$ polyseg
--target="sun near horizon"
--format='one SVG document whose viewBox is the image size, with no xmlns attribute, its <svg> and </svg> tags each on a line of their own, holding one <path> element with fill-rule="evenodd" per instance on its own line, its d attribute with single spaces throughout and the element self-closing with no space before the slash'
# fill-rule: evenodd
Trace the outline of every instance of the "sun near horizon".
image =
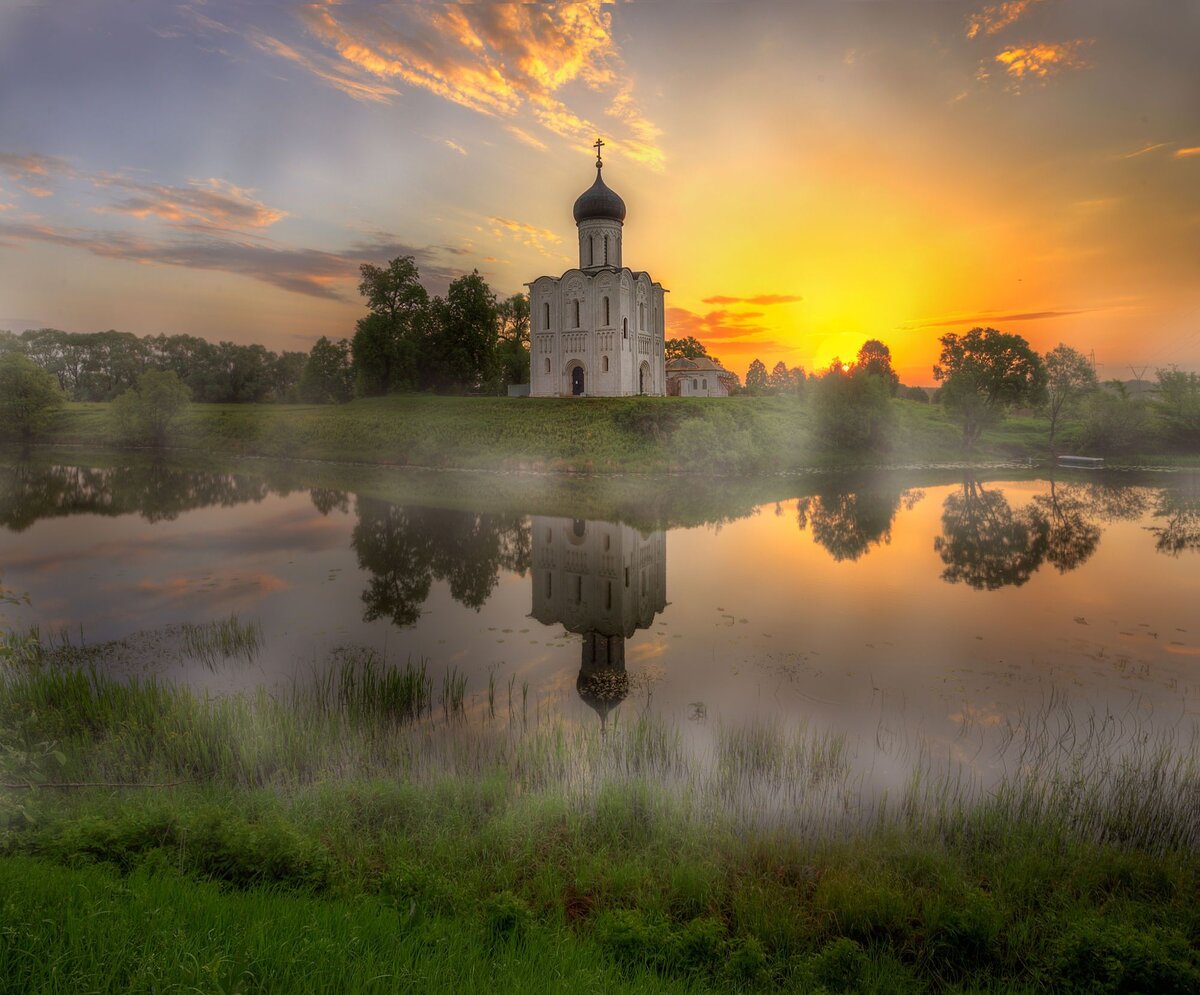
<svg viewBox="0 0 1200 995">
<path fill-rule="evenodd" d="M 1132 7 L 1114 0 L 1008 0 L 996 3 L 717 4 L 405 5 L 284 4 L 256 7 L 218 1 L 177 5 L 55 3 L 0 8 L 0 328 L 186 334 L 306 351 L 319 336 L 348 337 L 364 308 L 356 292 L 359 264 L 412 254 L 431 291 L 477 267 L 497 294 L 512 295 L 537 275 L 568 269 L 575 245 L 569 205 L 590 179 L 592 142 L 605 138 L 605 177 L 628 203 L 624 251 L 668 287 L 666 337 L 694 336 L 739 375 L 753 358 L 819 370 L 874 337 L 888 343 L 903 381 L 928 385 L 940 335 L 982 324 L 1021 334 L 1039 351 L 1063 342 L 1093 356 L 1103 378 L 1172 365 L 1200 369 L 1200 245 L 1200 7 L 1160 1 Z"/>
</svg>

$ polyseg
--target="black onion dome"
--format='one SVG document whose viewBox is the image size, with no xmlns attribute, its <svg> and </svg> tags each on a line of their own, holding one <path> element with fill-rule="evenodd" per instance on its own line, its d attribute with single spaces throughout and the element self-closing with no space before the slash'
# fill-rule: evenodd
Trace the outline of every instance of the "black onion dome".
<svg viewBox="0 0 1200 995">
<path fill-rule="evenodd" d="M 597 166 L 597 175 L 594 184 L 576 200 L 573 210 L 574 219 L 577 225 L 586 220 L 602 219 L 623 222 L 626 215 L 626 208 L 622 199 L 603 182 L 601 168 Z"/>
</svg>

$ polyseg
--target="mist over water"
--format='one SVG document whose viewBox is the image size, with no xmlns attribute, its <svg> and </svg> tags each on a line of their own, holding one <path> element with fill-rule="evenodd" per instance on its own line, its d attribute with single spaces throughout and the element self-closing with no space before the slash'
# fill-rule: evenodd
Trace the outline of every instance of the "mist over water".
<svg viewBox="0 0 1200 995">
<path fill-rule="evenodd" d="M 963 764 L 985 781 L 1010 765 L 1015 744 L 1051 712 L 1064 737 L 1100 728 L 1105 749 L 1120 751 L 1151 736 L 1192 741 L 1200 686 L 1200 483 L 1195 473 L 1142 477 L 1078 474 L 1056 479 L 936 473 L 804 478 L 762 486 L 771 499 L 757 503 L 752 483 L 698 511 L 682 480 L 679 501 L 660 500 L 647 510 L 608 481 L 602 498 L 580 492 L 578 518 L 562 502 L 479 499 L 465 507 L 460 481 L 449 473 L 416 504 L 389 499 L 387 488 L 362 489 L 349 472 L 342 490 L 325 470 L 319 488 L 260 475 L 147 464 L 95 467 L 11 463 L 0 468 L 0 571 L 6 586 L 29 595 L 30 605 L 6 611 L 5 625 L 37 627 L 42 639 L 69 647 L 67 658 L 119 674 L 155 674 L 220 692 L 311 682 L 345 646 L 367 647 L 388 661 L 425 660 L 435 683 L 450 670 L 465 678 L 467 710 L 482 711 L 489 696 L 528 692 L 528 709 L 606 730 L 645 715 L 677 723 L 697 749 L 710 749 L 732 728 L 808 729 L 843 738 L 869 778 L 886 787 L 905 783 L 915 765 Z"/>
</svg>

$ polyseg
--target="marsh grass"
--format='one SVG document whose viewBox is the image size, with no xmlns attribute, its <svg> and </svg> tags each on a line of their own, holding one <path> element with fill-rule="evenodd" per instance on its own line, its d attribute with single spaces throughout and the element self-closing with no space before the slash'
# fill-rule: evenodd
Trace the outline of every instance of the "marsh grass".
<svg viewBox="0 0 1200 995">
<path fill-rule="evenodd" d="M 468 710 L 466 681 L 454 674 L 436 684 L 423 661 L 390 662 L 362 649 L 344 649 L 321 675 L 278 694 L 210 695 L 154 678 L 113 679 L 97 668 L 26 660 L 0 669 L 0 764 L 6 783 L 185 781 L 169 791 L 0 791 L 0 878 L 6 885 L 0 973 L 51 991 L 49 964 L 77 990 L 118 990 L 144 960 L 174 984 L 196 983 L 182 965 L 169 968 L 174 932 L 154 917 L 138 957 L 126 957 L 116 939 L 146 928 L 146 908 L 166 909 L 195 957 L 221 964 L 231 988 L 256 989 L 271 970 L 281 979 L 389 977 L 380 990 L 473 990 L 494 975 L 533 991 L 554 987 L 526 973 L 527 964 L 587 990 L 1016 991 L 1029 989 L 1188 992 L 1199 986 L 1200 775 L 1191 725 L 1155 732 L 1138 712 L 1090 715 L 1055 694 L 998 729 L 965 727 L 954 752 L 911 733 L 871 748 L 826 731 L 777 721 L 677 723 L 625 704 L 603 732 L 521 704 L 516 682 L 508 684 L 508 721 L 491 705 Z M 882 762 L 910 771 L 903 787 L 883 792 L 867 775 Z M 319 925 L 271 936 L 253 925 L 262 916 Z M 282 988 L 320 990 L 294 979 Z M 98 900 L 106 916 L 88 919 Z"/>
<path fill-rule="evenodd" d="M 182 650 L 186 656 L 202 661 L 211 670 L 215 670 L 224 662 L 237 659 L 243 660 L 248 664 L 254 663 L 263 647 L 264 641 L 261 623 L 256 620 L 243 623 L 235 612 L 228 618 L 198 624 L 186 623 L 179 627 Z"/>
</svg>

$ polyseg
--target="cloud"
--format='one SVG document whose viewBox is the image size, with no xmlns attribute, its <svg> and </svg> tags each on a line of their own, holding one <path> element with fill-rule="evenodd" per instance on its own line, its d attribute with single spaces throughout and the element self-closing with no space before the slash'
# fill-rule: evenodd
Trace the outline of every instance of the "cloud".
<svg viewBox="0 0 1200 995">
<path fill-rule="evenodd" d="M 443 139 L 443 144 L 451 150 L 466 157 L 468 154 L 466 149 L 455 141 L 448 139 Z"/>
<path fill-rule="evenodd" d="M 59 157 L 34 153 L 26 154 L 0 152 L 0 173 L 19 186 L 28 194 L 38 197 L 49 197 L 54 193 L 45 183 L 52 177 L 74 175 L 74 169 L 68 161 Z"/>
<path fill-rule="evenodd" d="M 500 217 L 492 217 L 488 219 L 493 226 L 492 234 L 498 238 L 503 238 L 506 233 L 525 246 L 533 248 L 546 255 L 552 255 L 549 249 L 550 245 L 561 243 L 562 238 L 552 231 L 522 222 Z"/>
<path fill-rule="evenodd" d="M 664 157 L 658 141 L 661 131 L 640 109 L 612 35 L 610 10 L 599 0 L 559 4 L 406 4 L 370 7 L 324 0 L 302 6 L 297 13 L 307 32 L 324 51 L 304 51 L 264 34 L 250 37 L 259 48 L 296 63 L 357 99 L 385 100 L 397 93 L 390 84 L 396 80 L 487 116 L 510 119 L 523 115 L 560 137 L 585 144 L 606 132 L 572 104 L 589 92 L 605 102 L 603 114 L 620 125 L 619 134 L 608 139 L 609 149 L 660 170 Z M 541 142 L 515 126 L 508 129 L 523 141 L 536 146 Z"/>
<path fill-rule="evenodd" d="M 1000 3 L 986 7 L 969 17 L 966 36 L 972 40 L 982 33 L 988 35 L 994 35 L 1014 23 L 1024 15 L 1028 9 L 1041 2 L 1041 0 L 1006 0 Z"/>
<path fill-rule="evenodd" d="M 704 298 L 702 302 L 708 304 L 728 305 L 733 304 L 747 304 L 761 306 L 796 303 L 802 301 L 804 297 L 795 295 L 766 294 L 747 297 L 727 296 L 720 295 Z"/>
<path fill-rule="evenodd" d="M 1195 147 L 1189 147 L 1177 149 L 1173 154 L 1174 158 L 1188 158 L 1198 156 L 1200 156 L 1200 146 Z"/>
<path fill-rule="evenodd" d="M 741 342 L 769 333 L 768 327 L 757 320 L 764 316 L 762 311 L 741 312 L 719 309 L 702 314 L 680 307 L 669 307 L 666 312 L 667 338 L 681 338 L 692 336 L 707 344 Z"/>
<path fill-rule="evenodd" d="M 506 130 L 520 141 L 538 150 L 543 151 L 547 149 L 546 144 L 524 130 L 514 125 L 507 125 Z"/>
<path fill-rule="evenodd" d="M 1172 143 L 1161 142 L 1146 145 L 1134 151 L 1117 155 L 1115 158 L 1126 159 L 1135 158 L 1166 147 Z"/>
<path fill-rule="evenodd" d="M 441 263 L 441 256 L 461 254 L 459 250 L 443 246 L 420 248 L 400 243 L 382 234 L 356 242 L 341 252 L 283 246 L 246 235 L 236 238 L 219 237 L 218 233 L 195 233 L 175 239 L 148 238 L 122 231 L 102 231 L 37 224 L 0 222 L 0 244 L 19 242 L 41 242 L 82 250 L 100 257 L 142 263 L 226 272 L 245 276 L 287 291 L 328 300 L 348 300 L 338 286 L 357 279 L 359 266 L 366 261 L 374 263 L 400 255 L 413 255 L 422 271 L 423 281 L 438 293 L 462 271 Z"/>
<path fill-rule="evenodd" d="M 997 54 L 994 59 L 1002 65 L 1012 81 L 1035 81 L 1044 80 L 1064 70 L 1088 68 L 1089 64 L 1080 53 L 1081 49 L 1092 43 L 1088 38 L 1057 43 L 1039 43 L 1008 48 Z"/>
<path fill-rule="evenodd" d="M 252 196 L 251 192 L 219 179 L 189 180 L 186 186 L 144 183 L 117 176 L 98 176 L 91 179 L 97 187 L 122 189 L 126 194 L 113 204 L 95 209 L 102 213 L 122 213 L 141 218 L 154 216 L 179 226 L 225 229 L 258 228 L 268 227 L 287 215 L 285 211 L 270 208 Z"/>
<path fill-rule="evenodd" d="M 993 323 L 1051 319 L 1064 317 L 1104 310 L 1106 308 L 1080 308 L 1068 310 L 1050 310 L 1031 312 L 1010 313 L 1006 314 L 993 312 L 929 321 L 921 321 L 900 326 L 904 328 L 921 328 L 963 326 L 973 327 Z"/>
<path fill-rule="evenodd" d="M 254 33 L 250 37 L 250 41 L 261 50 L 297 64 L 354 99 L 372 102 L 386 102 L 390 97 L 398 95 L 399 91 L 390 86 L 356 78 L 343 72 L 338 62 L 319 53 L 302 52 L 269 35 Z"/>
</svg>

